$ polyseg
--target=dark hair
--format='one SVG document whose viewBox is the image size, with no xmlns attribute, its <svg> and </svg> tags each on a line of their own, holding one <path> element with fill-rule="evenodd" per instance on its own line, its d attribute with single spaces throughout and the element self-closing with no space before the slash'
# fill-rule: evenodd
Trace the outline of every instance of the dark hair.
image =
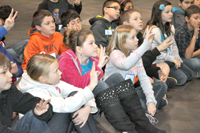
<svg viewBox="0 0 200 133">
<path fill-rule="evenodd" d="M 192 5 L 186 9 L 185 12 L 185 17 L 186 15 L 189 19 L 191 16 L 191 15 L 196 14 L 200 14 L 200 8 L 199 7 L 195 5 Z"/>
<path fill-rule="evenodd" d="M 116 0 L 107 0 L 103 3 L 102 12 L 103 16 L 104 14 L 104 9 L 105 7 L 109 7 L 112 3 L 118 3 L 120 6 L 120 3 Z"/>
<path fill-rule="evenodd" d="M 10 59 L 4 54 L 0 52 L 0 67 L 5 68 L 11 68 Z"/>
<path fill-rule="evenodd" d="M 52 16 L 53 17 L 51 12 L 47 10 L 44 9 L 40 9 L 38 10 L 33 14 L 33 18 L 32 21 L 34 26 L 37 26 L 35 25 L 41 26 L 42 20 L 43 22 L 44 17 L 48 16 Z"/>
<path fill-rule="evenodd" d="M 2 20 L 4 21 L 8 18 L 11 12 L 12 8 L 8 5 L 4 5 L 0 7 L 0 18 L 4 19 Z M 14 13 L 15 15 L 15 12 Z"/>
<path fill-rule="evenodd" d="M 127 3 L 131 2 L 133 4 L 131 0 L 122 0 L 121 2 L 120 0 L 121 10 L 122 14 L 124 12 L 124 8 L 125 8 Z"/>
<path fill-rule="evenodd" d="M 68 46 L 75 54 L 76 51 L 76 46 L 82 46 L 82 45 L 85 41 L 88 36 L 89 35 L 94 33 L 90 30 L 88 29 L 84 29 L 86 30 L 77 31 L 71 30 L 66 30 L 64 34 L 64 38 L 63 41 L 64 45 Z"/>
<path fill-rule="evenodd" d="M 63 12 L 61 16 L 61 23 L 63 26 L 64 27 L 68 26 L 66 25 L 69 24 L 70 21 L 74 19 L 79 18 L 80 20 L 80 15 L 74 10 L 68 10 L 64 12 Z"/>
<path fill-rule="evenodd" d="M 171 28 L 171 24 L 170 22 L 166 22 L 165 25 L 163 25 L 162 20 L 162 11 L 164 10 L 159 9 L 160 5 L 163 4 L 164 4 L 164 8 L 165 7 L 169 5 L 173 5 L 171 3 L 165 0 L 160 0 L 156 2 L 155 2 L 152 9 L 152 12 L 150 20 L 147 22 L 147 25 L 151 26 L 150 27 L 154 25 L 155 25 L 160 28 L 164 37 L 165 37 L 164 34 L 167 34 L 168 35 L 172 33 Z"/>
<path fill-rule="evenodd" d="M 124 21 L 129 22 L 130 17 L 133 12 L 138 12 L 139 13 L 141 12 L 135 9 L 131 9 L 126 11 L 122 14 L 121 13 L 120 20 L 121 18 L 121 23 L 122 25 Z"/>
</svg>

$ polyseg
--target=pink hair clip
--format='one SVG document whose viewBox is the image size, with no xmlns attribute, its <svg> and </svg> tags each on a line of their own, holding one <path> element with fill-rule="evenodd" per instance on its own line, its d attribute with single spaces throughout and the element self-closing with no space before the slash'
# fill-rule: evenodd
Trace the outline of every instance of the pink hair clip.
<svg viewBox="0 0 200 133">
<path fill-rule="evenodd" d="M 120 5 L 124 2 L 127 0 L 123 0 L 120 4 Z"/>
</svg>

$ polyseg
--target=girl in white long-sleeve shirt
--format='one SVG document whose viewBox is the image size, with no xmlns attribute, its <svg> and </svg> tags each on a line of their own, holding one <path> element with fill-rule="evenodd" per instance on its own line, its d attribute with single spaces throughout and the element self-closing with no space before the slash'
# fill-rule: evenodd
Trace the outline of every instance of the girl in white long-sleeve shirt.
<svg viewBox="0 0 200 133">
<path fill-rule="evenodd" d="M 55 119 L 55 121 L 50 120 L 55 123 L 59 123 L 59 128 L 60 126 L 59 132 L 69 132 L 70 125 L 71 119 L 75 126 L 75 127 L 78 132 L 98 132 L 92 117 L 91 118 L 90 113 L 96 113 L 97 111 L 96 104 L 94 100 L 94 96 L 92 92 L 96 85 L 98 81 L 97 76 L 98 75 L 93 66 L 93 69 L 92 67 L 90 84 L 83 89 L 78 88 L 64 82 L 60 80 L 62 74 L 59 70 L 59 65 L 57 60 L 52 56 L 44 54 L 34 55 L 29 61 L 27 65 L 27 73 L 24 73 L 20 82 L 19 87 L 22 92 L 28 92 L 35 96 L 46 99 L 51 99 L 51 103 L 53 107 L 53 112 L 55 112 L 52 119 Z M 89 127 L 94 127 L 92 128 Z"/>
<path fill-rule="evenodd" d="M 110 60 L 106 66 L 105 73 L 105 79 L 110 75 L 117 72 L 121 74 L 125 79 L 131 79 L 134 84 L 139 78 L 139 79 L 141 86 L 142 87 L 137 87 L 136 90 L 141 101 L 143 108 L 150 113 L 153 117 L 156 112 L 156 107 L 159 108 L 160 102 L 166 92 L 167 88 L 166 84 L 163 82 L 159 82 L 153 83 L 153 88 L 148 77 L 144 69 L 141 57 L 147 50 L 151 48 L 151 43 L 153 39 L 153 35 L 149 33 L 152 30 L 148 30 L 148 33 L 146 38 L 145 39 L 143 44 L 138 48 L 138 40 L 136 36 L 136 31 L 132 26 L 126 25 L 121 25 L 123 26 L 118 26 L 115 30 L 107 50 L 110 57 Z"/>
</svg>

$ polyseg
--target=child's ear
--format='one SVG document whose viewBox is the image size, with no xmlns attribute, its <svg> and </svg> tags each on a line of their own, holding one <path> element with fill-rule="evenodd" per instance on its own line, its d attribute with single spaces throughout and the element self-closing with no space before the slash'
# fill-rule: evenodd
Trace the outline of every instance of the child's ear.
<svg viewBox="0 0 200 133">
<path fill-rule="evenodd" d="M 108 10 L 108 8 L 106 7 L 104 7 L 104 14 L 106 14 Z"/>
<path fill-rule="evenodd" d="M 123 25 L 129 25 L 127 21 L 125 21 L 124 20 Z"/>
<path fill-rule="evenodd" d="M 46 83 L 47 81 L 46 80 L 48 79 L 43 76 L 40 76 L 38 79 L 39 82 L 42 83 Z"/>
<path fill-rule="evenodd" d="M 82 48 L 80 46 L 76 46 L 76 53 L 82 54 Z"/>
<path fill-rule="evenodd" d="M 180 8 L 182 4 L 180 0 L 178 0 L 178 4 Z"/>
<path fill-rule="evenodd" d="M 66 27 L 63 27 L 65 31 L 69 28 Z"/>
<path fill-rule="evenodd" d="M 186 15 L 185 17 L 185 20 L 188 24 L 189 20 L 189 19 Z"/>
<path fill-rule="evenodd" d="M 37 25 L 34 27 L 39 31 L 41 31 L 41 26 Z"/>
</svg>

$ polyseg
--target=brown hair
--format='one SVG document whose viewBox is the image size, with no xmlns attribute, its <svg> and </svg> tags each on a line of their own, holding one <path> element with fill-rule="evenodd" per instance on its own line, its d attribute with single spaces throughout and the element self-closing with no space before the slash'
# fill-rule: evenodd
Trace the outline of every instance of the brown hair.
<svg viewBox="0 0 200 133">
<path fill-rule="evenodd" d="M 46 54 L 37 54 L 33 56 L 32 56 L 28 62 L 27 67 L 27 74 L 34 80 L 38 81 L 39 77 L 42 76 L 47 76 L 49 73 L 49 69 L 48 69 L 50 65 L 56 61 L 57 59 L 50 55 Z"/>
<path fill-rule="evenodd" d="M 195 5 L 192 5 L 186 9 L 185 12 L 185 17 L 186 15 L 189 19 L 193 14 L 200 14 L 200 8 L 199 7 Z"/>
<path fill-rule="evenodd" d="M 135 9 L 132 9 L 125 11 L 121 16 L 120 18 L 121 20 L 122 25 L 124 21 L 129 22 L 130 17 L 132 13 L 136 12 L 140 13 L 141 12 Z"/>
<path fill-rule="evenodd" d="M 102 12 L 103 16 L 104 14 L 104 9 L 105 7 L 109 7 L 112 3 L 118 3 L 120 5 L 119 1 L 115 0 L 107 0 L 103 3 Z"/>
<path fill-rule="evenodd" d="M 52 16 L 53 17 L 51 12 L 47 10 L 43 9 L 39 9 L 41 10 L 37 10 L 33 15 L 32 22 L 35 28 L 36 25 L 41 26 L 42 20 L 43 22 L 44 17 L 48 16 Z"/>
<path fill-rule="evenodd" d="M 128 25 L 121 25 L 117 27 L 114 32 L 111 38 L 111 40 L 108 46 L 107 51 L 107 53 L 109 56 L 114 49 L 118 49 L 124 53 L 126 57 L 130 55 L 131 54 L 126 51 L 128 50 L 123 47 L 125 46 L 123 46 L 127 38 L 133 29 L 134 31 L 134 28 L 132 26 Z"/>
<path fill-rule="evenodd" d="M 70 30 L 65 31 L 64 36 L 64 37 L 63 41 L 64 45 L 68 46 L 75 54 L 76 51 L 76 46 L 82 46 L 82 45 L 85 41 L 88 36 L 89 35 L 94 33 L 92 31 L 88 29 L 86 29 L 78 31 Z"/>
<path fill-rule="evenodd" d="M 0 52 L 0 67 L 3 68 L 11 68 L 10 59 L 4 54 Z"/>
</svg>

